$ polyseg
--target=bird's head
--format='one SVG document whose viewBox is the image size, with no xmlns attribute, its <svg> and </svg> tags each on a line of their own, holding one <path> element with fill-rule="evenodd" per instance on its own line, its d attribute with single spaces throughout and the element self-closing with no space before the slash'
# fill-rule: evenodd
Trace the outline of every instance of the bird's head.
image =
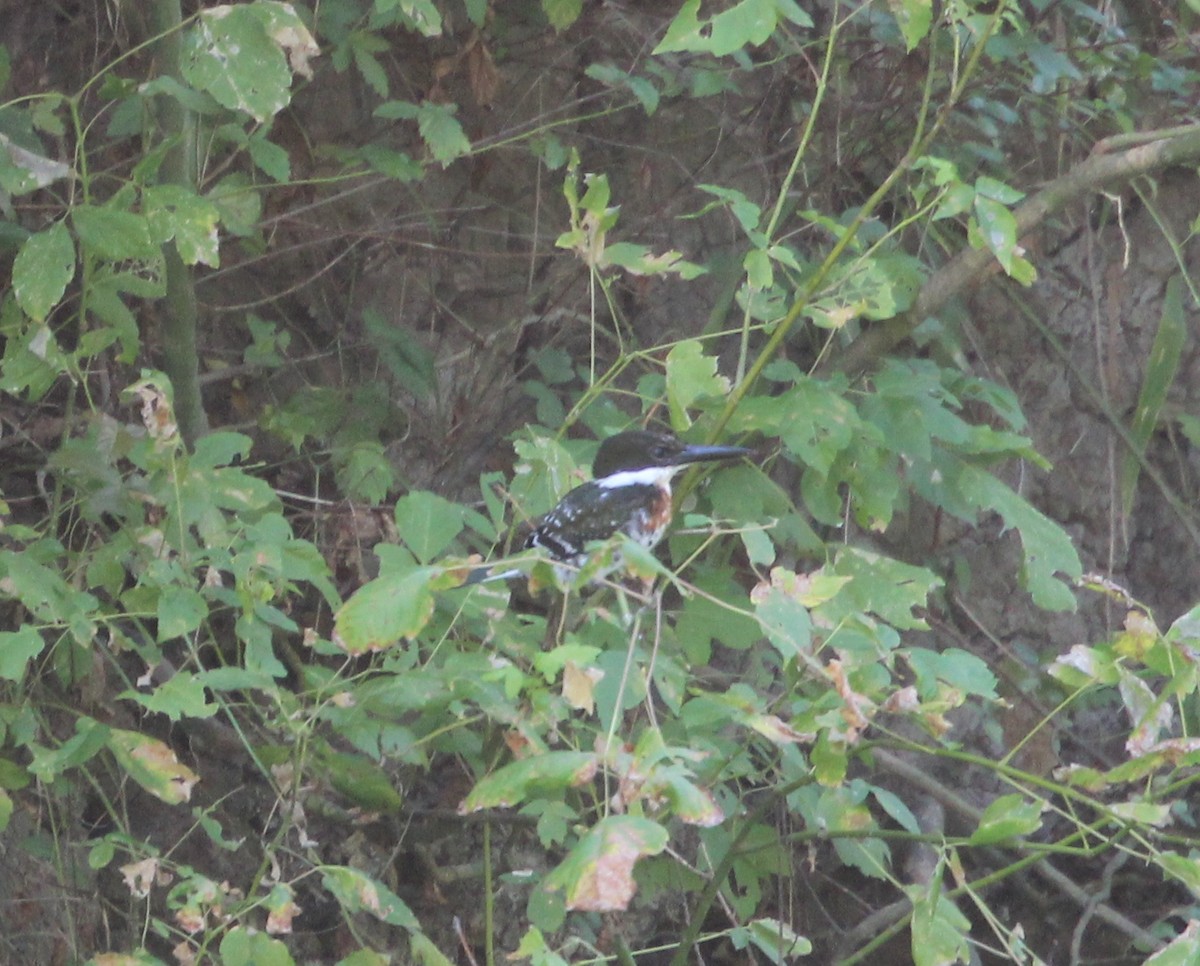
<svg viewBox="0 0 1200 966">
<path fill-rule="evenodd" d="M 593 464 L 593 477 L 597 480 L 617 474 L 653 469 L 675 471 L 693 463 L 737 459 L 750 454 L 751 450 L 742 447 L 687 444 L 670 434 L 643 430 L 630 430 L 619 433 L 604 440 L 598 451 Z"/>
</svg>

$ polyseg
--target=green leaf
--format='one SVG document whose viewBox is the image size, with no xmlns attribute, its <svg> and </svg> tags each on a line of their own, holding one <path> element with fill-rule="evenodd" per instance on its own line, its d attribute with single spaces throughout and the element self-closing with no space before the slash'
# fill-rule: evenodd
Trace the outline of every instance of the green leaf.
<svg viewBox="0 0 1200 966">
<path fill-rule="evenodd" d="M 812 20 L 793 0 L 745 0 L 703 22 L 697 16 L 701 0 L 687 0 L 668 28 L 665 37 L 654 50 L 654 54 L 685 51 L 710 53 L 716 56 L 724 56 L 740 50 L 748 45 L 757 46 L 766 42 L 775 30 L 780 18 L 786 19 L 801 27 L 813 27 Z"/>
<path fill-rule="evenodd" d="M 714 397 L 720 398 L 728 394 L 730 387 L 729 379 L 718 374 L 718 358 L 704 354 L 702 342 L 692 339 L 678 343 L 669 352 L 666 361 L 666 386 L 672 426 L 680 432 L 692 424 L 687 412 L 697 400 Z"/>
<path fill-rule="evenodd" d="M 121 351 L 117 359 L 126 364 L 134 363 L 140 347 L 140 334 L 137 321 L 129 308 L 122 299 L 125 273 L 112 272 L 106 267 L 93 273 L 89 295 L 88 306 L 93 315 L 100 320 L 121 345 Z"/>
<path fill-rule="evenodd" d="M 755 602 L 757 615 L 771 643 L 786 661 L 810 653 L 812 646 L 812 621 L 808 610 L 795 591 L 796 576 L 776 567 L 772 572 L 771 586 L 757 588 L 753 597 Z"/>
<path fill-rule="evenodd" d="M 585 72 L 591 78 L 610 87 L 629 90 L 637 99 L 648 116 L 654 114 L 659 104 L 660 97 L 658 89 L 647 79 L 630 74 L 611 64 L 597 63 L 588 66 Z"/>
<path fill-rule="evenodd" d="M 208 612 L 208 604 L 199 592 L 189 587 L 179 586 L 167 586 L 160 592 L 157 609 L 158 634 L 157 641 L 163 642 L 179 637 L 185 637 L 198 629 Z"/>
<path fill-rule="evenodd" d="M 580 16 L 582 8 L 582 0 L 542 0 L 542 8 L 550 24 L 555 30 L 560 32 L 571 26 Z"/>
<path fill-rule="evenodd" d="M 160 250 L 153 239 L 149 224 L 145 217 L 130 211 L 86 205 L 79 205 L 72 210 L 72 220 L 81 243 L 100 257 L 115 261 L 130 259 L 148 259 L 156 256 Z"/>
<path fill-rule="evenodd" d="M 771 259 L 768 252 L 761 248 L 750 248 L 743 259 L 743 267 L 746 275 L 747 283 L 752 289 L 763 291 L 769 290 L 774 283 L 774 271 Z"/>
<path fill-rule="evenodd" d="M 942 894 L 940 867 L 939 873 L 931 884 L 909 886 L 905 889 L 913 904 L 911 923 L 912 950 L 914 966 L 950 966 L 955 963 L 969 963 L 971 959 L 971 948 L 968 942 L 970 923 L 954 903 Z"/>
<path fill-rule="evenodd" d="M 219 267 L 218 232 L 219 211 L 213 202 L 180 185 L 165 184 L 146 187 L 143 198 L 145 213 L 156 241 L 163 244 L 173 238 L 182 261 L 188 265 L 202 263 L 214 268 Z"/>
<path fill-rule="evenodd" d="M 991 199 L 1005 205 L 1014 205 L 1025 197 L 1024 193 L 999 180 L 985 176 L 980 176 L 975 183 L 975 189 L 978 195 Z"/>
<path fill-rule="evenodd" d="M 736 949 L 744 949 L 748 944 L 752 944 L 771 962 L 779 966 L 789 966 L 796 962 L 796 957 L 811 954 L 813 947 L 810 941 L 796 933 L 788 924 L 773 918 L 759 918 L 752 921 L 745 926 L 735 928 L 731 933 L 730 937 Z"/>
<path fill-rule="evenodd" d="M 313 769 L 357 806 L 379 813 L 395 813 L 401 809 L 403 801 L 395 789 L 388 773 L 382 768 L 361 755 L 322 750 L 316 757 Z"/>
<path fill-rule="evenodd" d="M 469 154 L 471 150 L 471 144 L 460 123 L 454 116 L 455 105 L 426 102 L 421 105 L 418 121 L 419 132 L 428 146 L 433 157 L 444 167 L 456 158 Z"/>
<path fill-rule="evenodd" d="M 977 193 L 974 205 L 978 239 L 994 254 L 1006 272 L 1012 275 L 1017 257 L 1017 225 L 1015 217 L 1010 209 L 1001 203 Z"/>
<path fill-rule="evenodd" d="M 794 387 L 776 396 L 758 396 L 745 399 L 731 420 L 730 427 L 735 433 L 758 432 L 768 436 L 779 436 L 788 454 L 807 467 L 824 475 L 831 469 L 837 456 L 862 435 L 862 420 L 855 408 L 827 383 L 815 379 L 801 378 Z"/>
<path fill-rule="evenodd" d="M 42 322 L 51 310 L 61 299 L 75 272 L 75 252 L 73 243 L 65 224 L 59 221 L 44 231 L 31 235 L 23 243 L 12 265 L 12 288 L 18 303 L 28 316 L 37 322 Z"/>
<path fill-rule="evenodd" d="M 289 104 L 292 75 L 285 47 L 298 71 L 308 71 L 306 60 L 317 50 L 307 29 L 287 3 L 259 3 L 221 6 L 201 12 L 199 20 L 184 36 L 182 75 L 189 84 L 208 93 L 224 107 L 248 114 L 260 123 L 267 121 Z"/>
<path fill-rule="evenodd" d="M 747 529 L 741 531 L 738 535 L 746 551 L 749 563 L 756 568 L 769 566 L 774 563 L 777 555 L 775 543 L 764 529 Z"/>
<path fill-rule="evenodd" d="M 47 644 L 35 627 L 25 625 L 15 632 L 7 631 L 0 631 L 0 679 L 18 682 L 23 678 L 29 661 L 40 655 Z"/>
<path fill-rule="evenodd" d="M 987 807 L 970 839 L 971 845 L 991 845 L 1014 838 L 1031 835 L 1041 827 L 1041 815 L 1044 807 L 1043 803 L 1029 800 L 1023 795 L 1014 793 L 996 799 Z"/>
<path fill-rule="evenodd" d="M 367 332 L 389 371 L 404 390 L 423 400 L 431 399 L 436 389 L 435 358 L 410 328 L 394 318 L 388 318 L 376 308 L 370 307 L 364 310 L 362 318 Z"/>
<path fill-rule="evenodd" d="M 437 567 L 421 567 L 406 572 L 386 574 L 364 585 L 344 604 L 335 617 L 334 642 L 349 654 L 360 654 L 389 647 L 402 638 L 414 636 L 423 628 L 432 616 L 434 607 L 433 589 L 451 585 L 454 579 L 443 576 Z"/>
<path fill-rule="evenodd" d="M 389 101 L 375 110 L 375 116 L 387 119 L 416 119 L 420 133 L 435 160 L 445 167 L 450 161 L 470 153 L 471 144 L 458 120 L 454 116 L 456 106 L 426 101 L 418 104 L 402 101 Z"/>
<path fill-rule="evenodd" d="M 460 812 L 469 813 L 488 808 L 512 807 L 533 796 L 555 796 L 570 788 L 577 787 L 591 780 L 598 766 L 597 756 L 591 752 L 550 751 L 506 764 L 479 781 L 460 806 Z"/>
<path fill-rule="evenodd" d="M 354 868 L 343 866 L 324 866 L 322 870 L 322 884 L 349 913 L 367 912 L 384 922 L 415 932 L 420 930 L 419 922 L 408 906 L 386 886 Z"/>
<path fill-rule="evenodd" d="M 553 438 L 540 436 L 532 439 L 516 439 L 513 445 L 519 461 L 517 471 L 510 484 L 510 492 L 514 505 L 523 507 L 533 514 L 548 511 L 566 491 L 584 479 L 581 472 L 582 460 L 578 461 L 573 457 L 578 448 L 569 448 Z M 588 455 L 588 462 L 596 451 L 593 444 Z"/>
<path fill-rule="evenodd" d="M 683 822 L 702 827 L 712 827 L 723 821 L 725 816 L 711 792 L 697 785 L 682 768 L 658 765 L 650 768 L 649 779 L 641 791 L 648 801 L 664 800 L 668 806 L 670 813 Z"/>
<path fill-rule="evenodd" d="M 1116 802 L 1108 806 L 1112 814 L 1134 826 L 1162 828 L 1171 820 L 1171 806 L 1162 802 L 1136 801 Z"/>
<path fill-rule="evenodd" d="M 942 579 L 927 568 L 913 566 L 866 549 L 849 546 L 839 550 L 832 566 L 823 569 L 839 577 L 852 578 L 827 601 L 819 606 L 821 615 L 827 620 L 839 621 L 852 615 L 869 613 L 878 617 L 893 627 L 903 629 L 921 629 L 927 625 L 918 612 L 927 605 L 929 595 L 942 584 Z"/>
<path fill-rule="evenodd" d="M 13 802 L 7 791 L 0 787 L 0 833 L 4 832 L 8 827 L 13 811 Z"/>
<path fill-rule="evenodd" d="M 704 268 L 682 259 L 681 252 L 670 250 L 656 255 L 646 246 L 625 242 L 618 242 L 606 245 L 595 263 L 600 267 L 614 266 L 622 268 L 635 276 L 648 276 L 672 273 L 677 274 L 685 280 L 697 277 L 705 272 Z"/>
<path fill-rule="evenodd" d="M 523 936 L 517 949 L 510 955 L 513 960 L 522 960 L 527 959 L 535 966 L 569 966 L 568 961 L 560 956 L 552 950 L 543 933 L 537 926 L 531 925 Z"/>
<path fill-rule="evenodd" d="M 421 563 L 427 563 L 447 548 L 461 531 L 464 525 L 465 508 L 428 491 L 414 491 L 400 498 L 395 506 L 395 518 L 399 535 Z"/>
<path fill-rule="evenodd" d="M 137 691 L 125 691 L 119 697 L 124 700 L 133 700 L 149 711 L 166 715 L 171 721 L 178 721 L 185 717 L 199 719 L 211 717 L 218 711 L 218 704 L 207 701 L 204 679 L 188 672 L 179 671 L 163 684 L 156 685 L 148 695 Z"/>
<path fill-rule="evenodd" d="M 760 640 L 761 632 L 758 622 L 750 615 L 740 612 L 747 604 L 744 590 L 730 579 L 729 573 L 724 570 L 717 574 L 699 574 L 694 584 L 704 593 L 686 597 L 677 624 L 678 638 L 689 661 L 695 665 L 706 665 L 710 662 L 713 642 L 730 649 L 743 650 L 751 647 Z"/>
<path fill-rule="evenodd" d="M 889 0 L 889 6 L 905 41 L 907 51 L 911 52 L 928 33 L 932 20 L 932 0 Z"/>
<path fill-rule="evenodd" d="M 454 966 L 454 962 L 439 950 L 427 934 L 420 932 L 414 932 L 410 938 L 410 948 L 411 956 L 415 966 Z M 362 951 L 378 957 L 375 961 L 364 961 L 360 963 L 354 963 L 344 960 L 337 966 L 389 966 L 391 959 L 378 954 L 374 954 L 370 951 Z M 539 964 L 539 966 L 550 966 L 550 964 Z"/>
<path fill-rule="evenodd" d="M 179 804 L 190 799 L 192 788 L 200 777 L 180 763 L 171 749 L 161 741 L 136 732 L 112 728 L 106 744 L 124 771 L 148 792 L 168 804 Z"/>
<path fill-rule="evenodd" d="M 741 191 L 723 186 L 708 184 L 700 184 L 699 189 L 718 198 L 725 203 L 729 210 L 738 221 L 743 231 L 749 234 L 757 232 L 761 217 L 761 210 L 760 206 L 747 198 Z M 702 212 L 709 210 L 714 205 L 710 204 Z M 757 234 L 761 237 L 761 231 Z"/>
<path fill-rule="evenodd" d="M 16 598 L 42 622 L 71 626 L 78 622 L 88 620 L 97 608 L 98 603 L 92 595 L 77 589 L 67 582 L 56 568 L 39 562 L 34 553 L 28 550 L 24 552 L 0 551 L 0 574 L 4 576 L 3 590 L 5 594 Z"/>
<path fill-rule="evenodd" d="M 481 28 L 485 25 L 486 17 L 488 6 L 488 0 L 464 0 L 464 4 L 469 18 L 474 26 Z"/>
<path fill-rule="evenodd" d="M 904 829 L 914 835 L 920 835 L 922 830 L 916 817 L 905 802 L 897 794 L 874 785 L 871 789 L 871 794 L 885 811 Z"/>
<path fill-rule="evenodd" d="M 1152 348 L 1146 363 L 1146 370 L 1129 433 L 1134 451 L 1124 453 L 1121 471 L 1121 492 L 1123 511 L 1126 516 L 1130 514 L 1142 464 L 1150 438 L 1158 425 L 1168 392 L 1176 377 L 1187 336 L 1187 324 L 1183 304 L 1183 278 L 1177 274 L 1169 279 L 1163 301 L 1162 312 Z"/>
<path fill-rule="evenodd" d="M 294 961 L 284 943 L 264 933 L 252 931 L 236 925 L 223 938 L 220 945 L 221 962 L 227 966 L 290 966 L 294 966 Z"/>
<path fill-rule="evenodd" d="M 1194 897 L 1200 897 L 1200 856 L 1193 848 L 1186 857 L 1177 853 L 1168 851 L 1157 853 L 1153 862 L 1169 875 L 1185 885 Z"/>
<path fill-rule="evenodd" d="M 386 72 L 367 45 L 361 42 L 364 35 L 360 32 L 356 32 L 349 38 L 349 43 L 353 56 L 355 65 L 362 77 L 380 98 L 386 98 L 389 93 L 389 82 Z"/>
<path fill-rule="evenodd" d="M 1049 674 L 1072 688 L 1079 688 L 1090 684 L 1116 685 L 1120 679 L 1119 659 L 1108 648 L 1095 648 L 1080 644 L 1072 645 L 1068 652 L 1057 657 L 1047 669 Z"/>
<path fill-rule="evenodd" d="M 242 433 L 225 430 L 212 432 L 200 438 L 195 444 L 190 461 L 191 468 L 203 467 L 210 469 L 229 465 L 246 456 L 250 451 L 252 444 L 251 438 Z"/>
<path fill-rule="evenodd" d="M 1016 529 L 1020 536 L 1024 554 L 1021 576 L 1022 583 L 1031 594 L 1035 603 L 1046 610 L 1075 610 L 1076 603 L 1071 584 L 1082 575 L 1082 565 L 1070 537 L 1066 532 L 993 475 L 980 467 L 950 458 L 937 459 L 931 471 L 937 476 L 923 479 L 918 486 L 936 503 L 944 503 L 950 511 L 962 515 L 964 502 L 979 511 L 997 512 L 1008 528 Z"/>
<path fill-rule="evenodd" d="M 373 142 L 359 148 L 358 155 L 374 170 L 403 184 L 420 179 L 424 173 L 422 165 L 405 152 L 399 152 Z"/>
<path fill-rule="evenodd" d="M 58 180 L 69 177 L 72 172 L 70 166 L 20 146 L 4 133 L 0 132 L 0 188 L 14 196 L 25 194 L 47 186 Z M 30 132 L 30 139 L 35 142 L 37 137 Z"/>
<path fill-rule="evenodd" d="M 345 447 L 338 447 L 335 452 L 335 476 L 340 489 L 352 500 L 374 505 L 382 504 L 394 483 L 394 474 L 381 442 L 366 439 Z"/>
<path fill-rule="evenodd" d="M 846 864 L 873 878 L 885 878 L 888 862 L 888 848 L 881 839 L 862 836 L 865 832 L 874 830 L 877 826 L 869 808 L 864 801 L 869 786 L 859 780 L 822 790 L 815 818 L 829 833 L 839 857 Z"/>
<path fill-rule="evenodd" d="M 255 166 L 277 182 L 282 183 L 288 181 L 291 176 L 290 159 L 286 149 L 268 140 L 261 131 L 256 133 L 247 140 L 246 147 Z"/>
<path fill-rule="evenodd" d="M 79 717 L 75 723 L 76 733 L 56 749 L 52 750 L 36 747 L 32 747 L 33 757 L 28 766 L 30 772 L 44 781 L 50 781 L 69 769 L 83 764 L 104 748 L 110 736 L 110 729 L 90 717 Z"/>
<path fill-rule="evenodd" d="M 262 212 L 262 202 L 257 188 L 253 186 L 245 175 L 238 173 L 227 176 L 217 183 L 208 193 L 207 197 L 216 207 L 220 215 L 220 220 L 226 231 L 240 237 L 248 237 L 253 235 L 257 229 Z"/>
<path fill-rule="evenodd" d="M 1166 633 L 1165 638 L 1168 642 L 1194 647 L 1200 643 L 1200 605 L 1196 605 L 1176 619 Z"/>
<path fill-rule="evenodd" d="M 1142 966 L 1191 966 L 1200 960 L 1200 924 L 1193 920 L 1185 928 L 1171 943 L 1148 958 Z"/>
<path fill-rule="evenodd" d="M 9 330 L 10 334 L 4 347 L 3 366 L 0 370 L 0 389 L 10 392 L 24 394 L 28 400 L 35 401 L 41 398 L 68 369 L 68 361 L 47 323 L 29 325 L 24 331 Z M 15 300 L 8 303 L 15 307 Z"/>
<path fill-rule="evenodd" d="M 203 671 L 193 676 L 199 687 L 220 691 L 234 691 L 255 689 L 270 691 L 276 687 L 274 680 L 269 675 L 244 669 L 240 667 L 221 667 Z"/>
<path fill-rule="evenodd" d="M 25 768 L 6 758 L 0 757 L 0 789 L 11 790 L 19 790 L 28 786 L 32 780 L 30 774 Z"/>
<path fill-rule="evenodd" d="M 432 37 L 440 35 L 442 31 L 441 15 L 431 0 L 375 0 L 374 6 L 377 12 L 385 13 L 398 9 L 406 26 L 421 33 L 424 37 Z"/>
<path fill-rule="evenodd" d="M 997 679 L 985 662 L 976 656 L 959 648 L 952 648 L 939 652 L 924 648 L 911 648 L 901 652 L 913 668 L 919 693 L 924 698 L 932 698 L 938 691 L 937 681 L 941 681 L 967 694 L 973 694 L 990 699 L 996 698 Z"/>
</svg>

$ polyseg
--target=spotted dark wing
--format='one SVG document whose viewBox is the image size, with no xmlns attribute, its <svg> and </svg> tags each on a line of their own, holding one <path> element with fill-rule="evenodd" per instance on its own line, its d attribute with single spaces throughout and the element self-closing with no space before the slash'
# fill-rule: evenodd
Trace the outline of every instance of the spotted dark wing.
<svg viewBox="0 0 1200 966">
<path fill-rule="evenodd" d="M 630 532 L 630 524 L 646 527 L 653 517 L 651 511 L 660 501 L 660 488 L 650 484 L 638 484 L 607 488 L 590 481 L 569 492 L 558 505 L 540 520 L 526 542 L 528 548 L 541 547 L 557 560 L 572 561 L 583 554 L 588 542 L 607 539 L 622 528 Z"/>
</svg>

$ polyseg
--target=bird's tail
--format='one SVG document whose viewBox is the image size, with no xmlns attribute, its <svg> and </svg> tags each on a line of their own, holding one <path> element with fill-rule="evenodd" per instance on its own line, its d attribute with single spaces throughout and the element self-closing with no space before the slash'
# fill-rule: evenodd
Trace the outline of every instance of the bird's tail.
<svg viewBox="0 0 1200 966">
<path fill-rule="evenodd" d="M 461 586 L 470 587 L 485 583 L 506 580 L 518 576 L 522 573 L 519 569 L 510 569 L 491 573 L 485 566 L 473 570 Z"/>
</svg>

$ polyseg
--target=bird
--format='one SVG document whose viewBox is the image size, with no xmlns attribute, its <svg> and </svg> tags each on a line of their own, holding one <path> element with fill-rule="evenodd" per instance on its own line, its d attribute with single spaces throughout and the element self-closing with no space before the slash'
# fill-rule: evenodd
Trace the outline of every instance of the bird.
<svg viewBox="0 0 1200 966">
<path fill-rule="evenodd" d="M 622 532 L 647 549 L 655 547 L 665 535 L 673 514 L 671 481 L 676 474 L 694 463 L 734 461 L 753 452 L 745 447 L 686 444 L 670 433 L 639 429 L 620 432 L 602 441 L 593 463 L 593 479 L 570 490 L 554 508 L 537 520 L 525 542 L 525 549 L 543 549 L 555 564 L 577 569 L 588 561 L 588 545 Z M 467 580 L 468 584 L 514 576 L 518 571 L 509 571 Z"/>
</svg>

